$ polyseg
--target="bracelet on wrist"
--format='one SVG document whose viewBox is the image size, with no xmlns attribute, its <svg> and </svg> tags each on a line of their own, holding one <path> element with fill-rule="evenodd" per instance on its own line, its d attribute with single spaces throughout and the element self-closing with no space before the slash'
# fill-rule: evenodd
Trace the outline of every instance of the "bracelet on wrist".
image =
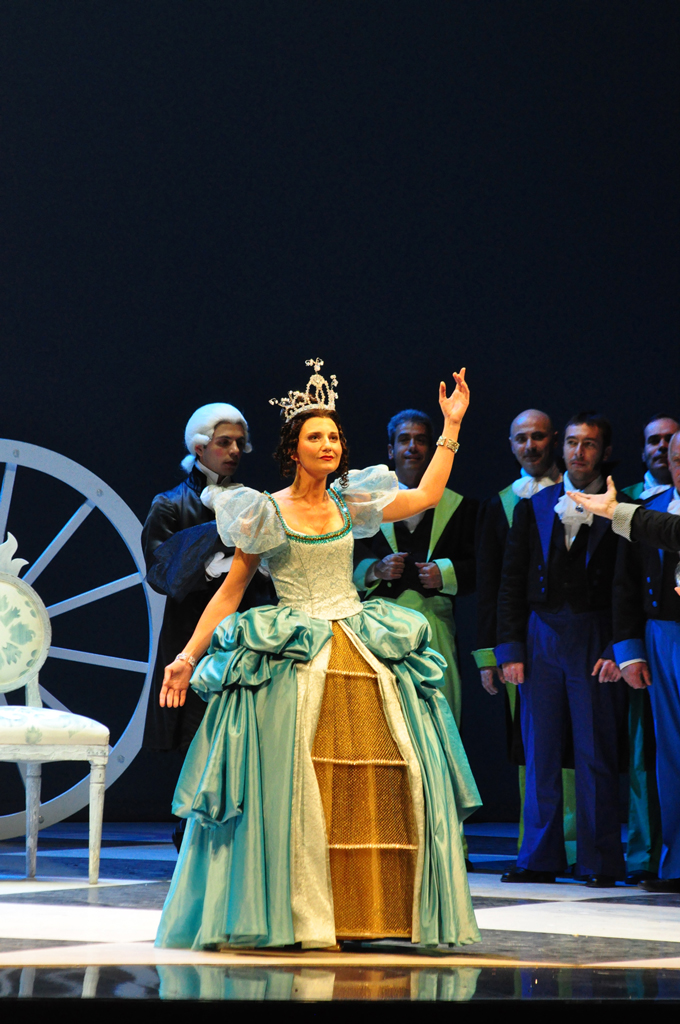
<svg viewBox="0 0 680 1024">
<path fill-rule="evenodd" d="M 458 451 L 460 446 L 459 442 L 441 435 L 436 442 L 436 446 L 441 446 L 445 447 L 449 450 L 454 454 Z"/>
<path fill-rule="evenodd" d="M 180 661 L 188 663 L 192 669 L 195 669 L 197 664 L 197 660 L 191 655 L 185 652 L 181 652 L 176 656 L 175 661 Z"/>
</svg>

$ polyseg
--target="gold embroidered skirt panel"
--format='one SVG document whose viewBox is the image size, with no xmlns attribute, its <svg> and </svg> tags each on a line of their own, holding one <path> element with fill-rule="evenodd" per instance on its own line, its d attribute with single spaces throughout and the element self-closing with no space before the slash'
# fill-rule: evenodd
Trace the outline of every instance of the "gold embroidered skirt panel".
<svg viewBox="0 0 680 1024">
<path fill-rule="evenodd" d="M 338 939 L 411 936 L 414 882 L 417 854 L 417 833 L 411 798 L 407 766 L 389 730 L 383 709 L 378 677 L 340 626 L 334 622 L 331 653 L 312 755 L 324 810 L 329 848 L 336 935 Z"/>
</svg>

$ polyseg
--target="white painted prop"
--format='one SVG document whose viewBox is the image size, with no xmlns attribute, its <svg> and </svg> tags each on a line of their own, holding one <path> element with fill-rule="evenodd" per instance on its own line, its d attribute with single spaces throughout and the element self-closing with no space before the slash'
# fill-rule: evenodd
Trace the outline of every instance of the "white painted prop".
<svg viewBox="0 0 680 1024">
<path fill-rule="evenodd" d="M 35 879 L 40 812 L 41 764 L 49 761 L 87 760 L 90 764 L 89 884 L 98 882 L 102 827 L 105 769 L 108 758 L 109 732 L 107 727 L 91 719 L 65 711 L 42 708 L 37 675 L 46 659 L 51 639 L 51 624 L 44 605 L 36 592 L 16 575 L 26 561 L 12 558 L 17 546 L 15 538 L 9 533 L 7 539 L 0 547 L 0 691 L 4 693 L 19 689 L 26 690 L 26 704 L 0 706 L 0 761 L 20 763 L 24 769 L 26 796 L 25 824 L 26 836 L 26 876 Z"/>
<path fill-rule="evenodd" d="M 18 581 L 32 586 L 49 563 L 74 534 L 93 509 L 99 509 L 124 542 L 133 562 L 134 571 L 119 579 L 106 583 L 85 593 L 66 598 L 47 608 L 45 614 L 51 618 L 133 586 L 142 586 L 146 601 L 148 625 L 148 657 L 143 661 L 113 657 L 95 652 L 49 647 L 46 656 L 140 674 L 140 695 L 129 723 L 109 754 L 105 775 L 106 788 L 112 784 L 130 764 L 141 748 L 149 691 L 166 598 L 153 591 L 144 580 L 146 571 L 141 546 L 141 523 L 122 499 L 100 478 L 70 459 L 44 448 L 14 440 L 0 439 L 0 463 L 6 463 L 0 494 L 0 542 L 4 539 L 16 476 L 17 467 L 44 473 L 63 482 L 81 494 L 85 500 Z M 98 813 L 104 794 L 104 767 L 98 756 L 90 776 L 39 807 L 39 827 L 44 828 L 62 820 L 84 807 L 92 797 L 98 807 L 91 805 L 89 811 Z M 21 811 L 0 817 L 0 840 L 26 834 L 26 813 Z M 33 701 L 27 689 L 27 703 L 38 704 L 42 701 L 50 709 L 65 712 L 70 711 L 41 685 Z M 35 786 L 25 769 L 22 773 L 28 791 Z M 0 714 L 6 704 L 0 684 Z M 56 755 L 40 757 L 44 761 L 62 759 Z M 42 746 L 42 754 L 47 754 L 48 747 Z M 92 778 L 96 766 L 96 783 Z"/>
</svg>

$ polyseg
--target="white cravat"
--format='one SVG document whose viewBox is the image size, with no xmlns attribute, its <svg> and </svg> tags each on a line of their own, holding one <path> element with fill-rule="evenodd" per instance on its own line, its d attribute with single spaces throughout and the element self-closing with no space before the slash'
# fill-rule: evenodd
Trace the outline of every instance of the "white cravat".
<svg viewBox="0 0 680 1024">
<path fill-rule="evenodd" d="M 660 485 L 653 476 L 650 471 L 647 471 L 644 476 L 644 490 L 640 493 L 639 498 L 641 500 L 646 500 L 666 490 L 671 486 L 670 484 Z"/>
<path fill-rule="evenodd" d="M 424 517 L 427 510 L 424 510 L 402 521 L 412 535 Z M 399 483 L 399 489 L 411 489 L 406 485 L 400 482 Z"/>
<path fill-rule="evenodd" d="M 233 561 L 233 555 L 228 556 L 221 552 L 217 552 L 206 561 L 205 566 L 206 579 L 214 579 L 224 574 L 228 573 Z M 205 475 L 209 483 L 226 486 L 230 483 L 232 477 L 226 477 L 220 478 L 216 473 L 205 466 L 196 458 L 195 466 L 199 471 Z"/>
<path fill-rule="evenodd" d="M 676 515 L 680 515 L 680 495 L 677 489 L 674 489 L 672 498 L 667 508 L 667 512 Z"/>
<path fill-rule="evenodd" d="M 549 473 L 539 478 L 532 477 L 523 467 L 521 470 L 521 474 L 520 478 L 514 481 L 511 486 L 514 493 L 520 499 L 532 497 L 546 487 L 562 481 L 562 475 L 557 471 L 557 467 L 553 466 L 552 469 L 553 476 Z"/>
<path fill-rule="evenodd" d="M 585 493 L 597 493 L 602 490 L 603 480 L 600 476 L 583 488 L 575 488 L 571 482 L 568 473 L 564 473 L 564 484 L 565 492 L 554 507 L 554 511 L 559 517 L 564 527 L 565 543 L 568 551 L 571 547 L 582 525 L 590 526 L 594 518 L 593 513 L 589 513 L 584 509 L 578 512 L 576 503 L 566 494 L 566 490 L 581 490 Z"/>
</svg>

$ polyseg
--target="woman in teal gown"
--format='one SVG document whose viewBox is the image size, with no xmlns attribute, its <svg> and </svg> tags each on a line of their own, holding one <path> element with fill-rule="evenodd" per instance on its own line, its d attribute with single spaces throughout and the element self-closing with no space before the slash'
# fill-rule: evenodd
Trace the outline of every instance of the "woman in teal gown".
<svg viewBox="0 0 680 1024">
<path fill-rule="evenodd" d="M 277 947 L 298 943 L 304 948 L 331 948 L 338 939 L 401 936 L 426 945 L 479 942 L 460 839 L 460 822 L 481 804 L 454 721 L 442 692 L 444 659 L 428 647 L 429 627 L 422 615 L 378 599 L 361 604 L 352 581 L 353 538 L 373 535 L 382 521 L 395 521 L 437 504 L 447 481 L 469 395 L 462 369 L 451 397 L 440 384 L 440 403 L 445 417 L 442 441 L 418 489 L 400 490 L 395 476 L 384 465 L 347 473 L 346 443 L 332 403 L 308 405 L 289 417 L 282 433 L 282 460 L 295 464 L 295 483 L 274 496 L 242 487 L 207 487 L 203 500 L 214 507 L 221 539 L 237 549 L 228 578 L 208 607 L 180 658 L 167 668 L 160 703 L 180 707 L 189 684 L 209 703 L 203 722 L 189 750 L 172 807 L 188 824 L 155 944 L 178 948 Z M 242 591 L 261 562 L 272 575 L 280 604 L 236 613 Z M 340 478 L 327 490 L 327 476 L 340 470 Z"/>
</svg>

